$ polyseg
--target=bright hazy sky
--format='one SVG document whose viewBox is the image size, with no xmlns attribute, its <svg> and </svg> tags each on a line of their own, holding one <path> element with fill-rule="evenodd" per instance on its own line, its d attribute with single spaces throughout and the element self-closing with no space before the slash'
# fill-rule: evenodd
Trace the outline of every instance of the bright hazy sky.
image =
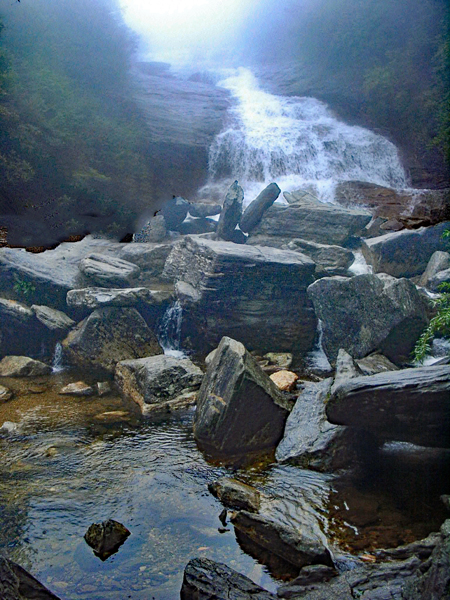
<svg viewBox="0 0 450 600">
<path fill-rule="evenodd" d="M 188 54 L 192 57 L 207 54 L 210 48 L 223 43 L 226 35 L 232 35 L 234 28 L 251 9 L 257 5 L 258 0 L 120 0 L 127 24 L 144 38 L 149 44 L 155 59 L 160 60 L 169 60 Z"/>
</svg>

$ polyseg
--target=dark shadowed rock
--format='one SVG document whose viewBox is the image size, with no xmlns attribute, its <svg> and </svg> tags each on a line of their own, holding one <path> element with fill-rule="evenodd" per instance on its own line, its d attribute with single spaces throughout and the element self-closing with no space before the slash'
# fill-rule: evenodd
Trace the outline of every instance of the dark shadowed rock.
<svg viewBox="0 0 450 600">
<path fill-rule="evenodd" d="M 41 343 L 45 334 L 49 333 L 37 319 L 33 311 L 23 303 L 8 299 L 0 298 L 0 333 L 2 336 L 2 342 L 0 350 L 0 356 L 9 354 L 14 355 L 31 354 L 36 355 L 41 349 Z"/>
<path fill-rule="evenodd" d="M 215 220 L 206 218 L 195 218 L 187 220 L 181 224 L 178 228 L 179 232 L 184 235 L 193 235 L 216 232 L 217 227 L 217 223 Z"/>
<path fill-rule="evenodd" d="M 165 202 L 161 212 L 164 218 L 167 229 L 172 230 L 177 230 L 179 226 L 185 220 L 190 205 L 188 201 L 181 197 L 177 196 L 170 199 Z"/>
<path fill-rule="evenodd" d="M 57 596 L 52 593 L 36 579 L 31 575 L 27 571 L 17 564 L 1 556 L 0 557 L 0 598 L 3 600 L 60 600 Z"/>
<path fill-rule="evenodd" d="M 180 596 L 181 600 L 275 600 L 276 596 L 268 592 L 243 575 L 238 573 L 225 565 L 206 558 L 194 558 L 186 565 Z"/>
<path fill-rule="evenodd" d="M 166 239 L 167 233 L 166 221 L 163 214 L 157 214 L 144 224 L 140 230 L 133 234 L 132 241 L 138 243 L 158 243 Z"/>
<path fill-rule="evenodd" d="M 400 369 L 395 365 L 386 357 L 379 353 L 375 353 L 356 361 L 362 375 L 373 375 L 377 373 L 388 371 L 394 371 Z"/>
<path fill-rule="evenodd" d="M 90 316 L 85 319 L 67 336 L 63 342 L 64 353 L 72 363 L 82 367 L 99 368 L 113 373 L 117 361 L 139 358 L 161 354 L 162 350 L 155 336 L 137 310 L 133 308 L 118 308 L 110 307 L 95 310 Z"/>
<path fill-rule="evenodd" d="M 226 240 L 230 240 L 242 214 L 242 208 L 244 196 L 244 192 L 236 180 L 230 187 L 227 193 L 219 219 L 217 226 L 216 233 L 219 238 Z"/>
<path fill-rule="evenodd" d="M 326 245 L 300 239 L 294 239 L 288 243 L 286 247 L 291 250 L 303 253 L 310 257 L 328 276 L 340 275 L 347 275 L 349 268 L 354 261 L 355 257 L 352 251 L 335 245 Z"/>
<path fill-rule="evenodd" d="M 205 218 L 211 216 L 220 215 L 222 208 L 222 206 L 218 204 L 211 204 L 204 202 L 206 203 L 190 203 L 189 208 L 189 213 L 192 217 L 199 218 Z"/>
<path fill-rule="evenodd" d="M 126 286 L 130 287 L 132 283 L 136 279 L 140 272 L 140 268 L 136 265 L 127 261 L 114 257 L 93 253 L 80 261 L 79 268 L 82 273 L 89 279 L 97 284 L 104 285 L 111 287 L 117 286 L 122 287 Z"/>
<path fill-rule="evenodd" d="M 171 401 L 186 392 L 198 389 L 203 378 L 203 372 L 188 359 L 180 359 L 163 355 L 133 360 L 120 361 L 116 366 L 115 380 L 123 395 L 137 403 L 145 414 L 150 405 Z"/>
<path fill-rule="evenodd" d="M 248 243 L 264 245 L 261 240 L 275 238 L 283 238 L 287 244 L 290 240 L 299 238 L 317 243 L 342 246 L 353 236 L 358 235 L 371 219 L 371 215 L 366 211 L 358 209 L 348 209 L 335 205 L 312 200 L 306 200 L 303 196 L 299 196 L 298 201 L 287 206 L 273 206 L 266 211 L 258 226 L 251 231 Z M 291 194 L 285 193 L 285 198 L 296 199 L 296 191 Z"/>
<path fill-rule="evenodd" d="M 373 268 L 376 273 L 382 272 L 397 277 L 412 277 L 423 274 L 432 255 L 436 250 L 445 251 L 448 247 L 442 236 L 443 232 L 450 226 L 450 222 L 445 222 L 432 227 L 401 231 L 362 241 L 362 251 L 366 260 Z"/>
<path fill-rule="evenodd" d="M 349 278 L 337 277 L 320 279 L 308 288 L 308 293 L 314 305 L 317 316 L 322 321 L 323 333 L 323 348 L 330 361 L 334 362 L 341 347 L 356 359 L 360 359 L 372 352 L 379 350 L 395 363 L 408 362 L 415 343 L 428 321 L 424 302 L 416 288 L 410 281 L 403 279 L 398 280 L 388 275 L 382 274 L 377 275 L 365 274 Z"/>
<path fill-rule="evenodd" d="M 51 372 L 51 367 L 39 361 L 23 356 L 5 356 L 0 362 L 0 377 L 37 377 L 47 375 Z"/>
<path fill-rule="evenodd" d="M 263 452 L 274 448 L 282 437 L 286 418 L 291 407 L 276 386 L 258 365 L 242 344 L 225 336 L 220 343 L 216 353 L 208 368 L 198 395 L 197 408 L 194 425 L 194 435 L 200 446 L 210 454 L 221 457 L 241 456 L 245 454 Z"/>
<path fill-rule="evenodd" d="M 337 572 L 334 568 L 324 565 L 317 564 L 319 565 L 308 565 L 302 568 L 298 577 L 288 583 L 283 585 L 278 588 L 277 593 L 277 598 L 284 598 L 288 599 L 298 597 L 304 591 L 307 586 L 310 589 L 315 584 L 327 582 L 337 576 Z"/>
<path fill-rule="evenodd" d="M 105 560 L 110 556 L 116 552 L 129 536 L 131 532 L 122 524 L 109 518 L 108 520 L 101 523 L 93 523 L 88 529 L 84 537 L 87 544 L 93 548 L 94 552 L 101 560 Z"/>
<path fill-rule="evenodd" d="M 446 280 L 446 274 L 449 279 L 450 277 L 450 253 L 436 250 L 431 257 L 424 272 L 420 278 L 418 284 L 425 287 L 434 292 L 439 292 L 439 285 Z M 441 274 L 445 270 L 447 273 Z"/>
<path fill-rule="evenodd" d="M 312 307 L 306 295 L 306 288 L 312 282 L 315 265 L 309 258 L 294 252 L 267 248 L 240 246 L 227 242 L 214 241 L 201 238 L 187 237 L 175 246 L 166 263 L 164 274 L 168 279 L 176 279 L 176 293 L 183 308 L 185 323 L 190 323 L 189 335 L 192 346 L 205 354 L 219 344 L 221 338 L 226 335 L 240 341 L 249 349 L 264 353 L 270 351 L 294 351 L 300 354 L 308 352 L 313 346 L 316 329 L 316 321 Z"/>
<path fill-rule="evenodd" d="M 238 510 L 245 510 L 249 512 L 258 512 L 260 507 L 260 493 L 256 488 L 232 478 L 227 477 L 223 477 L 208 485 L 208 489 L 224 506 Z"/>
<path fill-rule="evenodd" d="M 276 459 L 280 462 L 287 462 L 320 471 L 325 471 L 347 467 L 354 460 L 357 453 L 353 446 L 356 441 L 356 436 L 346 427 L 334 425 L 328 422 L 325 411 L 326 401 L 331 389 L 332 379 L 327 379 L 319 383 L 307 383 L 304 388 L 286 422 L 284 436 L 276 450 Z"/>
<path fill-rule="evenodd" d="M 241 230 L 247 233 L 253 230 L 261 220 L 265 212 L 275 201 L 278 197 L 281 191 L 276 183 L 271 183 L 248 205 L 239 221 L 239 225 Z"/>
<path fill-rule="evenodd" d="M 448 401 L 450 394 L 450 366 L 432 366 L 381 373 L 371 376 L 356 377 L 338 386 L 330 397 L 326 409 L 328 420 L 333 423 L 369 431 L 384 439 L 404 441 L 423 446 L 450 448 L 450 405 Z"/>
<path fill-rule="evenodd" d="M 287 527 L 264 516 L 244 511 L 239 511 L 232 516 L 231 520 L 240 535 L 246 536 L 258 545 L 298 568 L 311 564 L 321 564 L 332 566 L 333 562 L 329 551 L 320 540 L 305 529 L 299 527 L 295 530 Z"/>
</svg>

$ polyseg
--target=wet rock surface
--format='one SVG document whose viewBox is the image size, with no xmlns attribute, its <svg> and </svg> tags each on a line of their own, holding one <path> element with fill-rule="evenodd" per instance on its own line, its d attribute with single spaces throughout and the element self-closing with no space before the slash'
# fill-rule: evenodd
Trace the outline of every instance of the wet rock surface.
<svg viewBox="0 0 450 600">
<path fill-rule="evenodd" d="M 275 447 L 282 436 L 286 419 L 291 406 L 268 376 L 264 373 L 242 344 L 225 336 L 220 343 L 213 359 L 209 364 L 198 395 L 197 408 L 194 425 L 194 434 L 201 447 L 215 456 L 227 457 L 240 456 L 250 453 L 264 452 Z"/>
<path fill-rule="evenodd" d="M 245 210 L 240 219 L 239 224 L 241 230 L 247 233 L 253 230 L 258 225 L 267 209 L 275 202 L 281 192 L 280 189 L 276 183 L 271 183 L 259 194 L 257 198 L 250 203 Z"/>
<path fill-rule="evenodd" d="M 326 412 L 330 422 L 369 431 L 385 439 L 404 441 L 423 446 L 450 448 L 450 407 L 448 401 L 450 390 L 450 366 L 432 366 L 381 373 L 371 376 L 356 377 L 338 386 L 327 403 Z"/>
<path fill-rule="evenodd" d="M 51 592 L 42 584 L 24 569 L 19 565 L 1 556 L 0 557 L 0 597 L 4 600 L 59 600 L 59 598 Z"/>
<path fill-rule="evenodd" d="M 224 202 L 217 226 L 216 233 L 218 237 L 224 240 L 232 240 L 233 238 L 234 231 L 241 217 L 243 204 L 244 192 L 236 180 L 230 187 L 225 198 Z"/>
<path fill-rule="evenodd" d="M 268 592 L 244 576 L 225 565 L 206 558 L 195 558 L 190 561 L 185 569 L 180 596 L 181 600 L 209 600 L 213 598 L 220 600 L 275 600 L 276 596 Z"/>
<path fill-rule="evenodd" d="M 243 510 L 251 512 L 258 512 L 261 504 L 260 492 L 256 488 L 232 478 L 223 477 L 208 485 L 208 489 L 224 506 L 238 510 Z"/>
<path fill-rule="evenodd" d="M 99 523 L 95 523 L 90 526 L 84 536 L 87 544 L 93 548 L 94 552 L 101 560 L 105 560 L 119 549 L 129 536 L 131 532 L 122 524 L 112 519 Z"/>
<path fill-rule="evenodd" d="M 414 285 L 406 279 L 397 279 L 385 274 L 373 275 L 368 274 L 347 278 L 337 277 L 320 279 L 308 288 L 308 293 L 314 305 L 316 313 L 323 323 L 323 348 L 330 361 L 334 362 L 341 347 L 356 359 L 360 359 L 372 352 L 379 350 L 395 363 L 408 362 L 415 343 L 428 321 L 425 304 Z"/>
</svg>

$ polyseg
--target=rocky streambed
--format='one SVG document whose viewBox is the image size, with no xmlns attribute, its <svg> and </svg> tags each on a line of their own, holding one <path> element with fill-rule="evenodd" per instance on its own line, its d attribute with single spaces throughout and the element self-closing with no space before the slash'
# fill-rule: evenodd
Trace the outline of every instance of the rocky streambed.
<svg viewBox="0 0 450 600">
<path fill-rule="evenodd" d="M 392 232 L 392 206 L 384 219 L 379 205 L 374 220 L 368 209 L 319 204 L 306 193 L 288 194 L 284 206 L 272 205 L 278 193 L 272 184 L 242 215 L 242 191 L 235 182 L 221 207 L 176 200 L 129 244 L 89 237 L 37 255 L 13 248 L 0 248 L 0 342 L 1 356 L 0 452 L 2 456 L 2 555 L 27 568 L 60 598 L 152 598 L 195 597 L 290 597 L 438 598 L 434 589 L 445 589 L 449 532 L 436 533 L 448 515 L 450 367 L 445 363 L 419 368 L 411 364 L 411 349 L 434 312 L 426 288 L 446 279 L 447 257 L 441 233 L 449 225 L 440 221 L 426 227 Z M 82 539 L 90 524 L 112 518 L 124 524 L 132 533 L 117 553 L 102 563 Z M 359 246 L 373 272 L 356 275 L 351 266 Z M 329 365 L 320 369 L 312 361 L 319 339 Z M 10 598 L 27 598 L 18 582 Z M 218 222 L 208 218 L 220 211 Z"/>
</svg>

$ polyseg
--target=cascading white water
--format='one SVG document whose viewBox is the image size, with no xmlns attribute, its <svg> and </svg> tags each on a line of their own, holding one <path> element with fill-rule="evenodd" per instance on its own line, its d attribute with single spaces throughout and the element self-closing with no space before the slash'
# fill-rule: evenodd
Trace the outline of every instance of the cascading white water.
<svg viewBox="0 0 450 600">
<path fill-rule="evenodd" d="M 261 90 L 255 77 L 248 69 L 227 70 L 227 77 L 217 84 L 229 90 L 235 102 L 229 113 L 229 122 L 212 144 L 209 157 L 210 180 L 203 193 L 222 194 L 224 182 L 237 179 L 243 188 L 249 203 L 269 182 L 275 181 L 283 191 L 305 188 L 322 201 L 332 202 L 336 184 L 341 181 L 356 180 L 365 181 L 400 189 L 406 187 L 406 177 L 395 146 L 385 138 L 361 127 L 348 125 L 334 117 L 325 104 L 311 97 L 290 97 L 276 96 Z"/>
<path fill-rule="evenodd" d="M 64 370 L 63 361 L 63 351 L 62 346 L 60 342 L 57 342 L 55 346 L 55 347 L 52 364 L 52 372 L 54 373 L 58 373 Z"/>
<path fill-rule="evenodd" d="M 158 339 L 165 355 L 177 358 L 185 358 L 186 356 L 181 347 L 181 335 L 182 313 L 182 308 L 180 302 L 177 301 L 168 307 L 162 318 L 158 333 Z"/>
</svg>

